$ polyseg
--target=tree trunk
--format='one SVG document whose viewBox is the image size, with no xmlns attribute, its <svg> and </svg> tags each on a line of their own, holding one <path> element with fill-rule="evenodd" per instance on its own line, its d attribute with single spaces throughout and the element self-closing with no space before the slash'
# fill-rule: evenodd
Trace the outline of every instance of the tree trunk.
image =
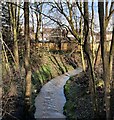
<svg viewBox="0 0 114 120">
<path fill-rule="evenodd" d="M 34 13 L 32 9 L 31 10 L 32 15 L 31 13 L 32 21 L 32 33 L 34 33 L 34 27 L 35 29 L 34 24 L 34 15 L 33 17 Z"/>
<path fill-rule="evenodd" d="M 43 36 L 41 35 L 40 34 L 41 26 L 42 28 L 41 24 L 42 26 L 41 22 L 42 24 L 42 13 L 41 15 L 42 9 L 42 5 L 40 5 L 40 10 L 39 13 L 36 13 L 37 23 L 36 32 L 35 39 L 36 41 L 39 40 L 40 35 L 41 37 Z M 39 10 L 38 7 L 39 7 L 36 2 L 36 11 L 38 11 Z"/>
<path fill-rule="evenodd" d="M 93 27 L 94 14 L 94 1 L 92 1 L 92 13 L 91 26 L 91 30 L 92 42 L 92 65 L 94 69 L 95 56 L 94 49 L 94 37 L 93 33 L 94 25 Z"/>
<path fill-rule="evenodd" d="M 96 93 L 95 84 L 95 80 L 94 69 L 92 65 L 92 53 L 90 48 L 90 44 L 88 40 L 89 26 L 89 19 L 88 6 L 88 2 L 84 2 L 84 34 L 83 32 L 84 36 L 84 51 L 86 55 L 88 63 L 88 67 L 90 72 L 90 85 L 89 85 L 91 93 L 91 98 L 93 106 L 94 114 L 97 112 L 97 106 L 95 94 Z"/>
<path fill-rule="evenodd" d="M 13 37 L 14 45 L 13 50 L 15 61 L 15 68 L 17 72 L 19 69 L 19 59 L 18 46 L 17 32 L 17 26 L 18 28 L 17 24 L 16 13 L 17 10 L 16 5 L 11 5 L 13 4 L 9 5 L 10 13 L 10 17 L 12 25 Z"/>
<path fill-rule="evenodd" d="M 39 26 L 38 13 L 36 13 L 37 24 L 35 37 L 35 41 L 37 42 L 39 38 L 38 37 L 38 32 Z M 36 9 L 37 9 L 37 8 L 36 7 Z"/>
<path fill-rule="evenodd" d="M 82 25 L 82 16 L 81 14 L 80 23 L 80 32 L 81 38 L 80 36 L 81 42 L 81 46 L 80 50 L 81 48 L 81 52 L 82 64 L 83 69 L 85 72 L 86 67 L 85 66 L 85 62 L 83 49 L 83 38 Z M 80 5 L 82 11 L 82 2 L 80 2 Z"/>
<path fill-rule="evenodd" d="M 104 99 L 105 103 L 106 117 L 107 120 L 110 120 L 110 116 L 111 118 L 110 113 L 110 86 L 111 88 L 110 83 L 110 65 L 109 56 L 110 56 L 108 52 L 107 52 L 106 37 L 106 27 L 105 22 L 106 24 L 105 20 L 104 11 L 104 2 L 98 2 L 98 10 L 99 14 L 100 30 L 100 36 L 101 52 L 102 59 L 103 69 L 103 79 L 105 83 L 105 94 Z"/>
<path fill-rule="evenodd" d="M 110 75 L 111 83 L 111 98 L 110 103 L 111 101 L 110 105 L 111 103 L 110 107 L 111 105 L 110 109 L 111 107 L 111 118 L 114 118 L 114 112 L 113 114 L 114 110 L 114 25 L 113 27 L 112 38 L 110 52 L 110 71 L 111 77 Z"/>
<path fill-rule="evenodd" d="M 30 44 L 29 29 L 29 3 L 28 2 L 24 2 L 24 16 L 25 22 L 24 20 L 25 27 L 24 31 L 25 37 L 25 65 L 26 79 L 25 94 L 25 100 L 27 105 L 31 105 L 30 104 L 31 99 L 30 101 L 31 93 L 31 73 L 30 58 Z"/>
</svg>

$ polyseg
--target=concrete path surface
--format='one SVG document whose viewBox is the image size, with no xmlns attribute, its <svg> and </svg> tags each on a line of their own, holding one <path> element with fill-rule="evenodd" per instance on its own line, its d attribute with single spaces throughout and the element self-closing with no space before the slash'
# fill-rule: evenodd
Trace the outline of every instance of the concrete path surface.
<svg viewBox="0 0 114 120">
<path fill-rule="evenodd" d="M 70 77 L 80 73 L 82 71 L 81 68 L 78 68 L 62 75 L 58 76 L 54 78 L 42 87 L 41 91 L 40 92 L 36 98 L 35 100 L 35 104 L 36 110 L 34 115 L 36 119 L 41 118 L 60 118 L 65 119 L 65 116 L 63 114 L 63 107 L 66 101 L 64 94 L 63 88 L 66 82 Z"/>
</svg>

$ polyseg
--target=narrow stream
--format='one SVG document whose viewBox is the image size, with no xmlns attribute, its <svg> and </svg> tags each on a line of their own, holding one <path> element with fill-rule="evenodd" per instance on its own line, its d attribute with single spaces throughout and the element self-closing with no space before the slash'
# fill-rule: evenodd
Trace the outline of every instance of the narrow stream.
<svg viewBox="0 0 114 120">
<path fill-rule="evenodd" d="M 67 118 L 63 115 L 63 107 L 66 101 L 64 94 L 63 88 L 66 82 L 70 77 L 80 73 L 82 69 L 78 68 L 74 70 L 60 76 L 58 76 L 50 81 L 42 87 L 41 91 L 40 92 L 36 98 L 35 100 L 35 104 L 36 110 L 34 115 L 36 119 L 39 118 L 65 118 L 63 119 Z"/>
</svg>

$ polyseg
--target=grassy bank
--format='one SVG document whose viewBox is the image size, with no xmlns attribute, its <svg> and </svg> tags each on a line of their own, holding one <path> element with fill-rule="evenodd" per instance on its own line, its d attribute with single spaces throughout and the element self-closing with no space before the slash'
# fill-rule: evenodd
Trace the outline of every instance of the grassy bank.
<svg viewBox="0 0 114 120">
<path fill-rule="evenodd" d="M 20 62 L 20 69 L 19 73 L 14 70 L 13 64 L 10 65 L 10 70 L 12 74 L 9 75 L 5 68 L 5 66 L 3 66 L 3 84 L 4 82 L 3 91 L 3 104 L 2 104 L 4 109 L 3 113 L 3 117 L 2 120 L 18 120 L 16 119 L 25 120 L 34 120 L 34 116 L 35 106 L 34 107 L 35 98 L 38 94 L 43 85 L 53 78 L 62 74 L 66 72 L 74 69 L 72 65 L 69 60 L 69 58 L 67 59 L 68 56 L 65 56 L 63 52 L 59 53 L 61 52 L 54 53 L 54 52 L 41 51 L 33 50 L 35 51 L 31 53 L 31 68 L 32 74 L 31 85 L 32 83 L 31 90 L 31 103 L 30 107 L 27 112 L 24 109 L 25 101 L 24 103 L 25 87 L 25 74 L 24 63 L 23 65 L 24 57 Z M 27 114 L 26 116 L 25 118 L 25 114 Z M 80 57 L 75 57 L 78 58 L 79 58 Z M 76 60 L 79 61 L 78 59 Z M 67 54 L 66 52 L 65 54 Z"/>
<path fill-rule="evenodd" d="M 101 75 L 97 73 L 95 74 L 96 78 L 95 84 L 96 92 L 95 94 L 97 102 L 97 110 L 95 113 L 94 108 L 94 107 L 91 100 L 91 94 L 89 86 L 90 77 L 88 72 L 83 72 L 71 78 L 67 82 L 65 86 L 64 87 L 64 91 L 66 99 L 66 102 L 64 108 L 64 113 L 66 116 L 68 120 L 74 119 L 79 120 L 89 120 L 93 119 L 97 120 L 106 119 L 105 112 L 105 108 L 103 100 L 104 94 L 104 83 L 102 79 L 102 75 Z"/>
<path fill-rule="evenodd" d="M 79 73 L 81 74 L 74 76 L 76 77 L 71 77 L 70 80 L 69 79 L 64 87 L 64 91 L 66 99 L 66 102 L 64 108 L 64 113 L 66 116 L 68 120 L 73 119 L 80 119 L 85 120 L 92 119 L 93 117 L 93 113 L 92 106 L 90 98 L 90 95 L 88 90 L 89 80 L 87 74 L 86 74 L 82 72 L 83 73 Z"/>
</svg>

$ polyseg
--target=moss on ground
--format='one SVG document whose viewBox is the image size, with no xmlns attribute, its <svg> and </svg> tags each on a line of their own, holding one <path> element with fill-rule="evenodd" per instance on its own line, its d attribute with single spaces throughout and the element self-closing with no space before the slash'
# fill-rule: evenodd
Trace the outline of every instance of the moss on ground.
<svg viewBox="0 0 114 120">
<path fill-rule="evenodd" d="M 100 78 L 96 73 L 96 82 L 95 80 L 96 86 L 96 94 L 98 110 L 96 113 L 94 112 L 92 103 L 91 99 L 91 95 L 89 89 L 89 74 L 85 72 L 85 73 L 83 72 L 75 76 L 66 82 L 66 85 L 64 87 L 64 91 L 66 99 L 66 102 L 64 108 L 64 113 L 66 116 L 68 120 L 74 119 L 83 120 L 99 119 L 99 120 L 103 119 L 105 120 L 106 118 L 104 102 L 103 103 L 104 95 L 104 83 L 101 76 Z M 114 105 L 112 101 L 114 100 L 111 92 L 111 116 L 113 116 L 114 109 Z M 114 90 L 110 90 L 112 91 Z"/>
<path fill-rule="evenodd" d="M 71 66 L 65 62 L 64 57 L 63 59 L 64 55 L 54 54 L 45 53 L 39 57 L 39 58 L 38 60 L 36 56 L 36 59 L 32 62 L 37 65 L 32 66 L 32 71 L 33 69 L 32 74 L 32 97 L 31 95 L 32 99 L 31 110 L 29 111 L 33 112 L 32 116 L 34 114 L 35 108 L 34 104 L 35 100 L 34 102 L 36 96 L 37 96 L 40 91 L 40 90 L 44 84 L 45 84 L 50 80 L 55 77 L 62 74 L 62 73 L 58 67 L 59 67 L 56 63 L 56 62 L 53 57 L 53 54 L 56 58 L 56 59 L 59 64 L 64 71 L 65 73 L 66 71 L 65 65 L 69 71 L 73 69 L 72 66 Z M 50 56 L 51 58 L 53 61 L 53 62 L 50 60 Z"/>
<path fill-rule="evenodd" d="M 64 113 L 69 120 L 72 119 L 82 119 L 86 120 L 94 118 L 93 117 L 93 113 L 91 101 L 89 91 L 88 93 L 89 78 L 86 74 L 82 72 L 82 73 L 76 76 L 71 78 L 71 79 L 67 81 L 66 85 L 64 87 L 64 91 L 66 99 L 66 102 L 64 108 Z"/>
</svg>

